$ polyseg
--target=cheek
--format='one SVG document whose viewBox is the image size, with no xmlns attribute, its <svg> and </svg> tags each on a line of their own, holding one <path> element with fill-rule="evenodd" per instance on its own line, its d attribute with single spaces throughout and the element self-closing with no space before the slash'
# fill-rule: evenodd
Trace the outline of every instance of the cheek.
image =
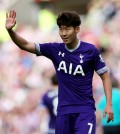
<svg viewBox="0 0 120 134">
<path fill-rule="evenodd" d="M 72 32 L 68 32 L 67 35 L 70 37 L 72 37 Z"/>
<path fill-rule="evenodd" d="M 74 38 L 75 37 L 75 33 L 71 32 L 69 35 L 69 37 Z"/>
</svg>

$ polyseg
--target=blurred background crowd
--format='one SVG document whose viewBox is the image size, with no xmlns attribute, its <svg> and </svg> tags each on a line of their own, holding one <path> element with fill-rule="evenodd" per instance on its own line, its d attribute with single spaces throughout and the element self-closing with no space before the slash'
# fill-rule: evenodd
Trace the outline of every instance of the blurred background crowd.
<svg viewBox="0 0 120 134">
<path fill-rule="evenodd" d="M 12 42 L 4 26 L 5 22 L 5 15 L 8 10 L 13 9 L 17 10 L 17 25 L 15 28 L 18 34 L 19 34 L 28 40 L 32 42 L 40 42 L 38 43 L 47 42 L 61 42 L 58 32 L 58 28 L 56 24 L 56 17 L 58 13 L 64 10 L 72 10 L 77 11 L 80 15 L 82 22 L 81 26 L 81 30 L 78 35 L 78 39 L 92 43 L 99 49 L 110 71 L 112 81 L 116 81 L 118 90 L 119 90 L 120 86 L 120 23 L 120 0 L 75 0 L 70 2 L 69 0 L 11 0 L 0 0 L 0 134 L 44 134 L 46 130 L 47 126 L 47 122 L 48 118 L 41 123 L 40 110 L 39 104 L 44 93 L 51 87 L 50 78 L 55 71 L 52 62 L 48 59 L 44 57 L 38 57 L 21 50 Z M 96 107 L 99 102 L 103 94 L 103 87 L 100 79 L 95 73 L 93 81 L 93 88 L 94 96 L 96 103 Z M 101 122 L 101 117 L 98 113 L 97 120 L 97 127 L 96 134 L 103 134 L 103 125 Z M 120 114 L 120 106 L 118 106 L 119 114 Z M 119 115 L 119 126 L 120 124 L 120 115 Z M 120 104 L 120 100 L 116 102 Z"/>
</svg>

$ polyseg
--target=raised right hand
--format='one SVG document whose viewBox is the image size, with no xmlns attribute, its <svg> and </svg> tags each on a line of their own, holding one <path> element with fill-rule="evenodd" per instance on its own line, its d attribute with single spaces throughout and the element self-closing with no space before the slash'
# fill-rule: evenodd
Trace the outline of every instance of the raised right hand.
<svg viewBox="0 0 120 134">
<path fill-rule="evenodd" d="M 7 30 L 10 30 L 15 26 L 16 22 L 16 11 L 15 10 L 11 10 L 7 13 L 6 14 L 6 21 L 5 26 Z"/>
</svg>

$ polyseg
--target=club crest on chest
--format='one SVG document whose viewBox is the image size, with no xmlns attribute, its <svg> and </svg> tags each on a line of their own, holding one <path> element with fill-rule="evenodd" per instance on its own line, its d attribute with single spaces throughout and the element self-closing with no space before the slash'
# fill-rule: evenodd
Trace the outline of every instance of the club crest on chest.
<svg viewBox="0 0 120 134">
<path fill-rule="evenodd" d="M 84 57 L 81 53 L 79 57 L 80 57 L 80 63 L 83 63 L 83 57 Z"/>
</svg>

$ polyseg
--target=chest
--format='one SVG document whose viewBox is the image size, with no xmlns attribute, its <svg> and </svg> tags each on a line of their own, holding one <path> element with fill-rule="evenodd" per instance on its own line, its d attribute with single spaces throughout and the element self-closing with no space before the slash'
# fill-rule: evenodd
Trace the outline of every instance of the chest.
<svg viewBox="0 0 120 134">
<path fill-rule="evenodd" d="M 84 76 L 87 71 L 91 69 L 90 68 L 92 69 L 93 65 L 92 59 L 92 55 L 88 53 L 82 52 L 71 53 L 67 53 L 60 51 L 59 51 L 55 59 L 55 64 L 57 71 L 62 71 L 66 73 L 75 75 L 80 74 L 83 76 Z"/>
</svg>

